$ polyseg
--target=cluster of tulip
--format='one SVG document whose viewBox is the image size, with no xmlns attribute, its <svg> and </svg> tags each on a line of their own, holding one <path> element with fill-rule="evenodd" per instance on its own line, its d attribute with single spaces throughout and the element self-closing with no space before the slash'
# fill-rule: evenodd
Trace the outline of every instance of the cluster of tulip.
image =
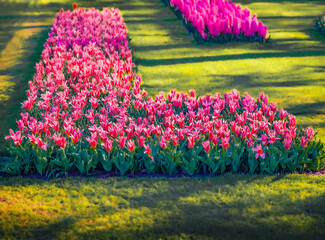
<svg viewBox="0 0 325 240">
<path fill-rule="evenodd" d="M 222 42 L 237 41 L 255 41 L 264 42 L 267 34 L 267 27 L 257 20 L 257 16 L 255 14 L 251 16 L 250 10 L 246 8 L 244 9 L 239 5 L 227 0 L 164 0 L 165 3 L 171 7 L 178 16 L 182 18 L 189 31 L 194 34 L 195 37 L 206 41 Z"/>
<path fill-rule="evenodd" d="M 123 175 L 128 171 L 166 172 L 172 174 L 180 170 L 192 174 L 205 170 L 213 174 L 231 170 L 235 172 L 239 170 L 254 172 L 256 170 L 270 172 L 288 169 L 292 171 L 312 166 L 313 160 L 319 157 L 321 147 L 312 141 L 314 134 L 311 127 L 297 132 L 295 118 L 282 109 L 278 110 L 277 104 L 268 102 L 268 97 L 262 93 L 259 98 L 255 99 L 247 94 L 241 97 L 236 90 L 226 93 L 223 97 L 219 94 L 196 97 L 194 90 L 180 93 L 173 90 L 165 97 L 163 92 L 153 97 L 148 97 L 146 91 L 140 89 L 141 77 L 132 72 L 133 63 L 130 49 L 127 44 L 127 32 L 120 13 L 117 9 L 105 9 L 101 12 L 91 9 L 77 9 L 73 11 L 62 11 L 58 13 L 42 53 L 42 60 L 36 64 L 36 74 L 27 91 L 27 100 L 22 104 L 23 112 L 17 123 L 19 131 L 10 130 L 10 135 L 5 138 L 12 140 L 11 153 L 14 161 L 7 164 L 6 171 L 12 173 L 29 172 L 36 169 L 40 174 L 67 172 L 72 168 L 77 168 L 82 174 L 99 167 L 107 171 L 118 170 Z"/>
</svg>

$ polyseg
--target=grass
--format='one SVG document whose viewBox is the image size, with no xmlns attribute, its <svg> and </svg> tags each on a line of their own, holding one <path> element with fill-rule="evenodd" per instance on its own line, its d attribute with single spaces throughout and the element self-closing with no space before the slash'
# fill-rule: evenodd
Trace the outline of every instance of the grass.
<svg viewBox="0 0 325 240">
<path fill-rule="evenodd" d="M 191 178 L 137 178 L 133 179 L 123 178 L 96 179 L 92 178 L 75 178 L 44 180 L 17 177 L 11 178 L 0 178 L 0 239 L 137 239 L 166 239 L 263 239 L 321 239 L 325 234 L 325 177 L 295 174 L 270 176 L 262 175 L 229 175 L 199 179 Z M 324 85 L 325 67 L 325 38 L 313 29 L 313 19 L 325 11 L 325 1 L 259 1 L 237 0 L 249 8 L 268 26 L 271 37 L 270 43 L 264 44 L 253 43 L 207 44 L 198 45 L 169 9 L 159 0 L 105 0 L 88 1 L 77 1 L 80 7 L 120 7 L 127 26 L 138 72 L 143 76 L 143 88 L 153 95 L 160 91 L 169 92 L 172 88 L 181 91 L 196 89 L 198 95 L 221 93 L 236 88 L 242 93 L 247 92 L 255 97 L 262 91 L 269 95 L 271 100 L 297 116 L 298 125 L 305 127 L 310 125 L 318 130 L 320 138 L 325 142 L 325 89 Z M 52 20 L 61 8 L 70 9 L 74 1 L 62 0 L 0 0 L 0 154 L 6 153 L 4 138 L 10 128 L 16 128 L 15 121 L 20 115 L 20 103 L 26 99 L 27 82 L 33 78 L 35 63 L 39 60 Z"/>
<path fill-rule="evenodd" d="M 17 177 L 13 178 L 0 178 L 0 239 L 11 239 L 148 239 L 284 239 L 321 239 L 325 233 L 325 176 L 310 176 L 295 174 L 270 176 L 260 175 L 250 176 L 229 174 L 212 178 L 176 178 L 172 179 L 162 178 L 111 178 L 107 179 L 85 178 L 72 178 L 49 180 L 41 180 Z"/>
</svg>

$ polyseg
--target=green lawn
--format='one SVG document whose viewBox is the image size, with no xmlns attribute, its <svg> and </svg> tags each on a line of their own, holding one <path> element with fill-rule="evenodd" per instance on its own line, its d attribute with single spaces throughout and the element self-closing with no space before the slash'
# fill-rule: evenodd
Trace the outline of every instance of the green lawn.
<svg viewBox="0 0 325 240">
<path fill-rule="evenodd" d="M 191 239 L 323 239 L 325 232 L 325 176 L 310 176 L 295 174 L 270 176 L 260 175 L 251 176 L 231 174 L 212 178 L 136 178 L 132 179 L 124 178 L 110 178 L 106 179 L 86 178 L 72 178 L 49 180 L 38 180 L 18 177 L 14 178 L 0 178 L 0 239 L 7 239 Z"/>
<path fill-rule="evenodd" d="M 291 174 L 270 176 L 260 175 L 228 175 L 202 179 L 188 178 L 111 178 L 107 179 L 73 178 L 50 180 L 39 180 L 24 178 L 0 178 L 0 239 L 104 239 L 108 237 L 127 239 L 165 238 L 176 239 L 286 239 L 322 239 L 325 234 L 325 176 L 311 176 Z M 116 7 L 121 10 L 128 29 L 137 70 L 143 77 L 143 88 L 152 96 L 160 91 L 169 92 L 172 88 L 182 92 L 194 88 L 198 95 L 221 93 L 235 88 L 242 93 L 247 92 L 255 97 L 262 91 L 269 95 L 270 99 L 297 117 L 298 125 L 305 127 L 311 125 L 319 132 L 319 137 L 325 142 L 325 37 L 313 29 L 313 18 L 325 13 L 325 1 L 256 1 L 238 0 L 234 1 L 250 8 L 268 26 L 271 37 L 270 43 L 197 44 L 175 16 L 160 0 L 101 0 L 87 1 L 77 1 L 80 7 Z M 27 82 L 33 78 L 35 63 L 40 60 L 40 55 L 55 14 L 62 8 L 69 9 L 74 1 L 62 0 L 0 0 L 0 154 L 6 153 L 4 138 L 10 128 L 16 128 L 15 120 L 19 117 L 21 104 L 26 98 Z"/>
</svg>

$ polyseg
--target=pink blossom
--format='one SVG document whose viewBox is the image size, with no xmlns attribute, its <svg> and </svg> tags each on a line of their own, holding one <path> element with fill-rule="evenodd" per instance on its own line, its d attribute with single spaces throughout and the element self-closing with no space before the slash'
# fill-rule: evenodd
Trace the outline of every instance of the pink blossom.
<svg viewBox="0 0 325 240">
<path fill-rule="evenodd" d="M 171 140 L 172 138 L 173 145 L 175 146 L 179 145 L 179 143 L 178 139 L 176 135 L 172 135 Z"/>
<path fill-rule="evenodd" d="M 289 117 L 289 127 L 295 127 L 296 125 L 296 118 L 292 115 L 287 116 Z"/>
<path fill-rule="evenodd" d="M 128 140 L 127 144 L 129 151 L 134 151 L 135 147 L 135 144 L 133 140 Z"/>
<path fill-rule="evenodd" d="M 280 116 L 280 117 L 282 120 L 286 118 L 285 117 L 289 114 L 287 112 L 282 109 L 284 108 L 281 108 L 279 112 Z"/>
<path fill-rule="evenodd" d="M 37 139 L 37 143 L 36 143 L 39 147 L 41 149 L 45 151 L 47 150 L 47 143 L 43 142 L 41 138 L 39 136 Z M 64 145 L 65 147 L 65 144 Z"/>
<path fill-rule="evenodd" d="M 274 119 L 274 113 L 271 111 L 270 110 L 268 115 L 269 117 L 269 121 L 271 121 L 271 123 Z"/>
<path fill-rule="evenodd" d="M 263 146 L 267 144 L 265 143 L 268 143 L 268 139 L 267 141 L 268 138 L 266 134 L 265 134 L 260 137 L 262 138 L 258 138 L 256 139 L 261 141 Z"/>
<path fill-rule="evenodd" d="M 292 142 L 292 138 L 288 137 L 286 138 L 284 138 L 284 146 L 286 150 L 289 150 L 291 146 Z"/>
<path fill-rule="evenodd" d="M 268 143 L 273 144 L 277 139 L 281 139 L 280 138 L 276 138 L 275 132 L 269 132 L 269 139 Z"/>
<path fill-rule="evenodd" d="M 144 154 L 147 154 L 150 158 L 152 151 L 150 145 L 144 144 L 144 148 L 145 148 Z"/>
<path fill-rule="evenodd" d="M 99 114 L 95 114 L 93 109 L 90 109 L 88 112 L 88 114 L 85 114 L 85 115 L 92 124 L 94 124 L 94 118 Z"/>
<path fill-rule="evenodd" d="M 102 141 L 101 146 L 103 146 L 106 151 L 109 152 L 111 151 L 112 147 L 112 141 L 109 139 L 105 139 L 107 140 L 103 142 Z"/>
<path fill-rule="evenodd" d="M 188 144 L 188 148 L 193 148 L 194 147 L 195 139 L 194 137 L 189 136 L 188 138 L 187 136 Z"/>
<path fill-rule="evenodd" d="M 160 140 L 160 146 L 162 149 L 166 149 L 167 147 L 167 142 L 166 138 L 162 136 Z"/>
<path fill-rule="evenodd" d="M 14 132 L 11 128 L 10 131 L 10 135 L 6 136 L 5 139 L 9 139 L 13 140 L 14 144 L 17 145 L 21 145 L 22 140 L 24 137 L 25 136 L 21 136 L 21 131 L 18 131 Z"/>
<path fill-rule="evenodd" d="M 28 134 L 28 137 L 31 143 L 34 144 L 34 145 L 38 143 L 38 139 L 35 135 L 31 134 Z"/>
<path fill-rule="evenodd" d="M 80 130 L 79 128 L 75 129 L 72 129 L 71 135 L 70 136 L 73 142 L 76 143 L 78 142 L 81 137 L 84 130 Z"/>
<path fill-rule="evenodd" d="M 138 139 L 138 143 L 140 147 L 144 146 L 144 142 L 145 138 L 143 136 L 139 136 Z"/>
<path fill-rule="evenodd" d="M 306 135 L 308 140 L 311 140 L 312 139 L 314 135 L 312 127 L 308 127 L 304 130 L 303 131 Z"/>
<path fill-rule="evenodd" d="M 53 137 L 52 137 L 56 145 L 60 146 L 61 148 L 65 148 L 66 144 L 66 138 L 62 136 L 60 135 L 62 134 L 54 134 Z"/>
<path fill-rule="evenodd" d="M 248 138 L 250 139 L 246 140 L 247 144 L 248 147 L 251 148 L 253 147 L 254 143 L 252 138 Z"/>
<path fill-rule="evenodd" d="M 209 152 L 210 148 L 210 143 L 208 139 L 207 141 L 205 141 L 202 143 L 203 149 L 205 152 Z"/>
<path fill-rule="evenodd" d="M 98 101 L 95 97 L 91 97 L 90 101 L 92 108 L 97 108 L 98 106 Z"/>
<path fill-rule="evenodd" d="M 255 153 L 256 151 L 255 157 L 257 160 L 259 156 L 263 159 L 265 159 L 265 153 L 264 153 L 261 145 L 260 144 L 256 146 L 257 147 L 252 149 Z"/>
<path fill-rule="evenodd" d="M 307 146 L 308 140 L 306 137 L 302 136 L 301 139 L 301 147 L 305 148 Z"/>
<path fill-rule="evenodd" d="M 229 146 L 229 138 L 225 137 L 226 138 L 221 138 L 222 142 L 221 146 L 225 149 L 227 149 Z"/>
<path fill-rule="evenodd" d="M 86 137 L 86 139 L 89 143 L 92 148 L 95 148 L 97 144 L 98 137 L 97 133 L 91 133 L 91 136 L 90 137 Z"/>
<path fill-rule="evenodd" d="M 126 143 L 127 137 L 120 136 L 118 140 L 119 145 L 122 149 L 124 147 Z"/>
</svg>

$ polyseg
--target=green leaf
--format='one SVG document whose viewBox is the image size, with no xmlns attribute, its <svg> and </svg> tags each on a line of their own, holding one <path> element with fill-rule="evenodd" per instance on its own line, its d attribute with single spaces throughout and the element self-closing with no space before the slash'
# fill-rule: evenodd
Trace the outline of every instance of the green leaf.
<svg viewBox="0 0 325 240">
<path fill-rule="evenodd" d="M 44 170 L 45 170 L 48 165 L 48 162 L 46 157 L 42 156 L 38 156 L 35 162 L 35 165 L 37 170 L 40 175 L 43 175 Z"/>
<path fill-rule="evenodd" d="M 279 157 L 277 160 L 276 155 L 271 155 L 270 162 L 270 169 L 272 172 L 273 173 L 275 172 L 277 168 L 279 163 L 281 160 Z"/>
<path fill-rule="evenodd" d="M 214 173 L 213 172 L 216 167 L 216 163 L 209 157 L 199 157 L 199 159 L 202 163 L 206 164 L 209 168 L 210 173 Z"/>
<path fill-rule="evenodd" d="M 249 151 L 248 157 L 249 173 L 252 174 L 253 174 L 258 166 L 258 161 L 259 160 L 255 159 L 254 153 L 250 152 Z"/>
<path fill-rule="evenodd" d="M 233 157 L 232 166 L 232 170 L 235 174 L 237 172 L 241 164 L 241 157 L 243 153 L 243 151 L 239 154 L 235 151 L 232 155 Z"/>
<path fill-rule="evenodd" d="M 114 160 L 115 165 L 119 171 L 121 176 L 124 176 L 128 170 L 129 170 L 130 166 L 129 162 L 126 160 L 125 155 L 124 153 L 119 153 L 121 154 L 118 154 Z"/>
<path fill-rule="evenodd" d="M 109 160 L 109 156 L 104 150 L 100 149 L 99 148 L 100 154 L 99 160 L 103 167 L 105 171 L 111 171 L 113 163 L 113 162 L 110 158 Z"/>
</svg>

